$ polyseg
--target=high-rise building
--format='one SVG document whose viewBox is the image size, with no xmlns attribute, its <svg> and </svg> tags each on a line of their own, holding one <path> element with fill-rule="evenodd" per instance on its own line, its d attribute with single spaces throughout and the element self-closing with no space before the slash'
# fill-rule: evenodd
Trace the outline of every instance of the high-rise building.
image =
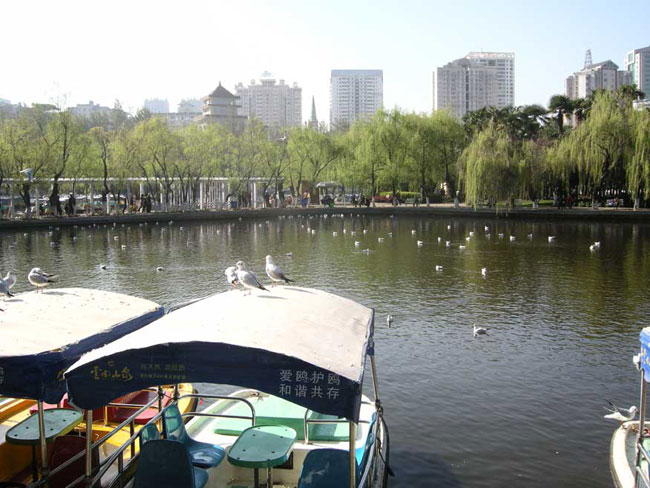
<svg viewBox="0 0 650 488">
<path fill-rule="evenodd" d="M 631 72 L 631 83 L 634 83 L 638 89 L 644 93 L 646 99 L 650 99 L 650 46 L 638 49 L 628 52 L 625 62 L 625 70 Z"/>
<path fill-rule="evenodd" d="M 302 125 L 302 89 L 294 82 L 291 87 L 281 79 L 277 85 L 276 80 L 269 72 L 264 72 L 261 76 L 259 84 L 253 79 L 247 87 L 240 82 L 235 88 L 236 94 L 240 97 L 242 109 L 241 113 L 251 119 L 255 118 L 270 128 L 281 129 Z"/>
<path fill-rule="evenodd" d="M 211 122 L 223 124 L 234 131 L 242 130 L 246 123 L 247 117 L 241 114 L 241 108 L 240 97 L 234 95 L 222 86 L 220 81 L 218 87 L 206 97 L 202 98 L 203 104 L 202 108 L 203 122 Z"/>
<path fill-rule="evenodd" d="M 169 113 L 169 104 L 167 99 L 160 99 L 154 98 L 156 99 L 146 99 L 144 103 L 144 108 L 148 110 L 153 114 L 160 113 Z"/>
<path fill-rule="evenodd" d="M 496 72 L 496 99 L 495 106 L 498 108 L 503 108 L 507 106 L 514 106 L 515 102 L 515 79 L 514 70 L 515 54 L 502 52 L 471 52 L 464 57 L 470 60 L 481 66 L 494 68 Z"/>
<path fill-rule="evenodd" d="M 489 106 L 497 106 L 497 74 L 495 68 L 488 66 L 482 66 L 475 62 L 466 58 L 461 58 L 438 68 L 434 74 L 434 110 L 446 109 L 458 118 L 462 118 L 467 113 Z"/>
<path fill-rule="evenodd" d="M 586 98 L 595 90 L 601 90 L 614 91 L 621 86 L 631 83 L 632 75 L 629 71 L 618 70 L 618 66 L 610 60 L 591 64 L 585 63 L 583 69 L 566 78 L 565 83 L 565 95 L 571 99 Z M 591 59 L 590 52 L 586 59 Z"/>
<path fill-rule="evenodd" d="M 434 110 L 446 109 L 459 118 L 470 112 L 489 106 L 500 108 L 514 105 L 514 53 L 480 52 L 471 52 L 463 58 L 458 59 L 436 69 L 433 75 L 433 88 Z"/>
<path fill-rule="evenodd" d="M 368 120 L 383 106 L 383 70 L 332 70 L 330 84 L 330 125 L 332 129 L 346 129 L 359 119 Z"/>
</svg>

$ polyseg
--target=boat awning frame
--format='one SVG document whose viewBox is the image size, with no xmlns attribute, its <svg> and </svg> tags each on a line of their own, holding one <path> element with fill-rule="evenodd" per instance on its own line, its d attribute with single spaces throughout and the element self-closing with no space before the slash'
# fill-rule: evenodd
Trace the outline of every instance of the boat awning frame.
<svg viewBox="0 0 650 488">
<path fill-rule="evenodd" d="M 247 295 L 238 290 L 217 294 L 173 311 L 150 325 L 84 356 L 65 373 L 70 398 L 75 405 L 87 409 L 96 408 L 128 392 L 162 384 L 199 382 L 234 385 L 257 389 L 319 412 L 358 421 L 366 356 L 374 354 L 374 311 L 349 299 L 314 289 L 284 286 Z"/>
</svg>

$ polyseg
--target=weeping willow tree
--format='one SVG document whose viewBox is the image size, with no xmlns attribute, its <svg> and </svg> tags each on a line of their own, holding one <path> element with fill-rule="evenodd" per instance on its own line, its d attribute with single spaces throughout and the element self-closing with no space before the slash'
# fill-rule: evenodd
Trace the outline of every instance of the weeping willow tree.
<svg viewBox="0 0 650 488">
<path fill-rule="evenodd" d="M 610 92 L 600 92 L 595 95 L 589 117 L 568 136 L 560 141 L 555 149 L 551 164 L 556 174 L 563 175 L 568 184 L 568 175 L 574 170 L 578 175 L 578 190 L 585 194 L 590 194 L 594 200 L 602 196 L 605 191 L 618 192 L 626 187 L 626 167 L 631 160 L 633 145 L 632 123 L 634 116 L 630 102 Z"/>
<path fill-rule="evenodd" d="M 520 191 L 520 151 L 511 141 L 505 132 L 498 129 L 494 122 L 490 122 L 483 130 L 476 134 L 469 145 L 463 152 L 459 160 L 459 178 L 464 184 L 466 195 L 466 201 L 471 202 L 475 209 L 479 202 L 487 200 L 491 204 L 496 204 L 500 201 L 513 199 Z"/>
<path fill-rule="evenodd" d="M 635 113 L 632 134 L 634 138 L 634 150 L 627 167 L 627 181 L 630 192 L 635 198 L 635 208 L 638 207 L 638 199 L 641 194 L 647 199 L 650 195 L 650 110 L 643 110 Z"/>
</svg>

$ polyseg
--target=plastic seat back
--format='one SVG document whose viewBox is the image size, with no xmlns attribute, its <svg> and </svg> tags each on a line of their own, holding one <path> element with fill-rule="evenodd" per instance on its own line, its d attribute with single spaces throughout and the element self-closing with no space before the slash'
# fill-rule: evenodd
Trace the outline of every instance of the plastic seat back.
<svg viewBox="0 0 650 488">
<path fill-rule="evenodd" d="M 184 443 L 187 441 L 188 436 L 184 426 L 183 420 L 179 410 L 176 404 L 172 404 L 163 411 L 163 420 L 165 436 L 167 439 L 178 440 Z"/>
<path fill-rule="evenodd" d="M 86 445 L 86 438 L 74 435 L 64 435 L 56 438 L 49 452 L 49 456 L 48 464 L 52 470 L 64 463 L 78 453 L 85 451 Z M 85 474 L 85 457 L 82 457 L 61 471 L 51 476 L 49 480 L 49 486 L 52 488 L 62 488 L 66 487 L 76 479 Z M 96 468 L 99 464 L 99 454 L 96 448 L 92 453 L 92 466 Z"/>
<path fill-rule="evenodd" d="M 146 442 L 153 440 L 160 440 L 160 434 L 156 425 L 154 423 L 145 425 L 140 431 L 139 434 L 139 438 L 140 450 L 142 447 Z"/>
<path fill-rule="evenodd" d="M 348 451 L 326 448 L 328 449 L 315 449 L 309 452 L 304 461 L 299 481 L 298 488 L 339 488 L 349 486 L 350 464 L 349 455 Z"/>
<path fill-rule="evenodd" d="M 133 488 L 177 488 L 182 487 L 195 488 L 194 471 L 187 448 L 180 442 L 172 440 L 150 440 L 142 445 L 139 457 Z"/>
</svg>

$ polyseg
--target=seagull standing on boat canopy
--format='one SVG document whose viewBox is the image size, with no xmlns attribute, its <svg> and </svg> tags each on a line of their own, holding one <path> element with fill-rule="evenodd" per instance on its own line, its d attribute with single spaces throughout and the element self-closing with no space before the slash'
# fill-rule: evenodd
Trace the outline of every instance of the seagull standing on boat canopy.
<svg viewBox="0 0 650 488">
<path fill-rule="evenodd" d="M 11 289 L 14 285 L 16 281 L 16 275 L 14 271 L 9 271 L 5 277 L 4 276 L 4 281 L 5 281 L 9 289 Z"/>
<path fill-rule="evenodd" d="M 36 267 L 31 270 L 27 277 L 30 283 L 37 288 L 37 291 L 53 282 L 56 282 L 58 275 L 51 275 L 41 270 L 40 268 Z"/>
<path fill-rule="evenodd" d="M 266 257 L 266 265 L 265 269 L 266 273 L 271 280 L 274 286 L 277 282 L 282 282 L 289 283 L 295 281 L 286 277 L 283 271 L 280 267 L 274 263 L 272 256 L 268 255 Z"/>
<path fill-rule="evenodd" d="M 10 288 L 6 281 L 4 279 L 0 278 L 0 293 L 1 293 L 8 297 L 13 297 L 14 295 L 10 292 Z"/>
<path fill-rule="evenodd" d="M 244 262 L 240 260 L 236 263 L 237 269 L 236 275 L 239 282 L 244 288 L 248 289 L 250 294 L 252 289 L 260 289 L 266 291 L 268 291 L 258 280 L 254 273 L 248 270 Z"/>
<path fill-rule="evenodd" d="M 225 270 L 225 274 L 230 285 L 234 288 L 239 284 L 239 282 L 237 278 L 237 268 L 234 266 L 230 266 Z"/>
<path fill-rule="evenodd" d="M 613 419 L 619 421 L 621 425 L 625 422 L 633 420 L 635 418 L 638 411 L 636 406 L 632 406 L 628 409 L 624 409 L 617 406 L 609 400 L 608 402 L 611 408 L 603 407 L 611 413 L 604 416 L 604 418 L 609 419 Z"/>
</svg>

